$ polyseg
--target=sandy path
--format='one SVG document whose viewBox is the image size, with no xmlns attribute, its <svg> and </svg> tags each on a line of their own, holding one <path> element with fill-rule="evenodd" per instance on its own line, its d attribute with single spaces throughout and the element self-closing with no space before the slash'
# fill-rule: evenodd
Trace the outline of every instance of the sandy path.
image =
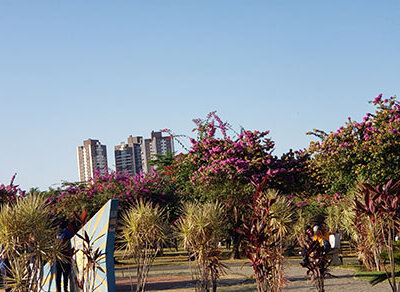
<svg viewBox="0 0 400 292">
<path fill-rule="evenodd" d="M 194 291 L 194 283 L 191 278 L 189 265 L 178 265 L 176 266 L 164 266 L 154 267 L 150 272 L 148 284 L 146 286 L 146 291 L 170 291 L 185 292 Z M 387 283 L 382 283 L 373 287 L 365 280 L 354 277 L 355 271 L 351 269 L 336 268 L 332 268 L 331 272 L 336 278 L 329 277 L 325 283 L 325 288 L 327 292 L 331 291 L 340 292 L 352 291 L 369 292 L 392 291 Z M 229 268 L 227 275 L 223 276 L 219 282 L 218 291 L 256 291 L 254 280 L 250 279 L 251 272 L 251 268 L 247 266 L 240 270 L 240 263 L 228 264 Z M 317 291 L 313 287 L 311 281 L 305 279 L 305 269 L 298 265 L 297 261 L 291 261 L 285 271 L 288 284 L 283 291 L 297 291 L 301 292 L 310 291 Z M 130 283 L 129 272 L 121 270 L 117 272 L 117 291 L 122 292 L 128 292 L 133 291 Z"/>
</svg>

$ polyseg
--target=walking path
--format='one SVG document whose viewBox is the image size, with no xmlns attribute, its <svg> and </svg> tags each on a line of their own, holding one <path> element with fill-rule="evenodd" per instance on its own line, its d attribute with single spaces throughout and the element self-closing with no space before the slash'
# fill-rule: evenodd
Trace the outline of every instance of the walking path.
<svg viewBox="0 0 400 292">
<path fill-rule="evenodd" d="M 194 291 L 194 283 L 192 280 L 189 265 L 181 265 L 155 266 L 150 270 L 148 283 L 146 286 L 146 291 L 163 291 L 190 292 Z M 372 287 L 367 281 L 354 276 L 355 271 L 351 269 L 337 268 L 335 267 L 331 269 L 331 274 L 335 276 L 334 278 L 330 277 L 326 279 L 325 286 L 326 291 L 344 292 L 349 291 L 376 292 L 391 291 L 390 287 L 388 283 L 382 283 Z M 241 270 L 241 262 L 234 263 L 228 263 L 229 271 L 219 281 L 218 291 L 236 291 L 241 292 L 250 291 L 256 291 L 255 280 L 250 278 L 252 272 L 251 268 L 247 265 Z M 285 272 L 288 283 L 284 291 L 297 291 L 301 292 L 310 291 L 316 291 L 310 280 L 305 279 L 306 270 L 298 264 L 299 260 L 291 260 L 288 264 Z M 117 292 L 129 292 L 134 291 L 134 287 L 130 284 L 131 280 L 130 276 L 135 275 L 133 270 L 127 270 L 117 269 L 116 273 L 117 281 Z"/>
</svg>

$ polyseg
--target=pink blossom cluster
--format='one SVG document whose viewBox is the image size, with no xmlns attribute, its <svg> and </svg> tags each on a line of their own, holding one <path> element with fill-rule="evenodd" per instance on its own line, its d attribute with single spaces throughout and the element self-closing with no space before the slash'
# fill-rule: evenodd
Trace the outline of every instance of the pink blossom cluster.
<svg viewBox="0 0 400 292">
<path fill-rule="evenodd" d="M 198 166 L 197 170 L 193 173 L 192 180 L 193 183 L 200 182 L 207 182 L 213 176 L 223 175 L 229 179 L 246 178 L 258 179 L 263 177 L 268 173 L 271 177 L 280 172 L 285 171 L 279 168 L 275 158 L 271 154 L 274 144 L 270 139 L 264 138 L 269 132 L 248 131 L 244 131 L 237 139 L 233 140 L 229 138 L 217 138 L 213 137 L 215 129 L 210 129 L 209 134 L 199 141 L 192 139 L 192 146 L 189 154 L 194 164 Z"/>
<path fill-rule="evenodd" d="M 198 127 L 197 131 L 204 131 L 198 140 L 191 139 L 192 146 L 188 156 L 196 167 L 191 177 L 192 184 L 209 184 L 216 180 L 237 180 L 247 183 L 251 182 L 256 183 L 260 182 L 264 177 L 268 177 L 269 187 L 277 187 L 281 182 L 292 183 L 295 181 L 296 174 L 302 170 L 297 156 L 302 153 L 292 153 L 283 159 L 278 158 L 272 154 L 275 145 L 273 141 L 267 137 L 270 131 L 252 131 L 244 130 L 238 135 L 236 139 L 231 139 L 222 129 L 226 130 L 227 123 L 223 123 L 214 112 L 209 114 L 208 118 L 215 117 L 206 123 L 201 120 L 194 120 Z M 214 121 L 219 123 L 219 128 L 224 136 L 220 138 L 216 137 L 216 127 Z"/>
<path fill-rule="evenodd" d="M 11 180 L 10 184 L 6 185 L 2 184 L 0 184 L 0 202 L 1 204 L 10 202 L 15 201 L 18 197 L 22 197 L 25 196 L 26 192 L 21 190 L 18 185 L 14 185 L 14 181 L 16 176 L 16 174 L 14 174 Z"/>
<path fill-rule="evenodd" d="M 366 113 L 361 122 L 352 121 L 350 117 L 345 125 L 340 127 L 337 131 L 330 133 L 321 143 L 317 142 L 315 144 L 317 151 L 321 153 L 326 153 L 326 155 L 332 155 L 341 152 L 350 150 L 358 146 L 359 143 L 364 143 L 363 150 L 370 151 L 374 146 L 374 144 L 381 144 L 385 142 L 391 142 L 394 138 L 400 134 L 400 105 L 395 96 L 388 99 L 382 99 L 382 94 L 379 94 L 372 102 L 377 108 L 374 114 L 370 113 Z"/>
<path fill-rule="evenodd" d="M 72 198 L 78 197 L 82 200 L 91 200 L 96 199 L 96 196 L 105 195 L 109 198 L 118 198 L 122 206 L 133 203 L 138 197 L 146 197 L 158 202 L 162 202 L 164 194 L 163 187 L 163 180 L 155 170 L 154 170 L 147 174 L 142 173 L 132 176 L 127 173 L 114 172 L 103 172 L 105 173 L 96 172 L 94 177 L 84 184 L 73 184 L 63 190 L 59 193 L 54 193 L 47 199 L 48 203 L 55 206 L 65 204 Z"/>
</svg>

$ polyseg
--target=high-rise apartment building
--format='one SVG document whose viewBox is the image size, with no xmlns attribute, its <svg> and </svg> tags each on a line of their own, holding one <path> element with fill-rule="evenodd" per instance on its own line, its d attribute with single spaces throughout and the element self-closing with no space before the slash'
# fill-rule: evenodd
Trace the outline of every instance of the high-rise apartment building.
<svg viewBox="0 0 400 292">
<path fill-rule="evenodd" d="M 101 144 L 98 140 L 89 139 L 84 141 L 83 146 L 77 146 L 78 161 L 79 181 L 87 181 L 94 176 L 94 172 L 97 171 L 104 172 L 104 170 L 108 168 L 107 161 L 107 155 L 106 146 Z"/>
<path fill-rule="evenodd" d="M 174 151 L 173 139 L 170 137 L 163 137 L 161 132 L 156 132 L 152 131 L 150 139 L 144 139 L 140 136 L 133 137 L 129 135 L 127 143 L 121 141 L 121 144 L 114 147 L 116 170 L 122 172 L 127 172 L 131 175 L 137 174 L 141 171 L 148 173 L 151 169 L 150 161 L 153 154 L 166 154 L 168 151 L 173 153 Z"/>
<path fill-rule="evenodd" d="M 143 170 L 142 165 L 141 145 L 143 138 L 139 136 L 135 137 L 129 136 L 127 143 L 121 141 L 121 144 L 114 147 L 115 159 L 116 170 L 119 172 L 127 172 L 131 175 L 137 174 Z"/>
<path fill-rule="evenodd" d="M 151 169 L 150 160 L 151 162 L 151 156 L 155 154 L 160 154 L 164 155 L 168 152 L 174 153 L 174 148 L 173 139 L 171 136 L 163 137 L 161 132 L 156 132 L 152 131 L 150 139 L 145 139 L 143 143 L 141 144 L 143 169 L 145 172 L 149 172 Z"/>
</svg>

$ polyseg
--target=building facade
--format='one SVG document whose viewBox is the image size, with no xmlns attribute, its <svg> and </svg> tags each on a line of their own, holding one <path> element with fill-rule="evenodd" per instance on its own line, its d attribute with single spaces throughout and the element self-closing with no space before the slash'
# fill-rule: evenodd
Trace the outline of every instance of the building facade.
<svg viewBox="0 0 400 292">
<path fill-rule="evenodd" d="M 131 175 L 137 174 L 142 171 L 146 173 L 150 171 L 152 167 L 150 163 L 153 154 L 162 154 L 164 155 L 168 152 L 174 153 L 173 137 L 163 137 L 161 132 L 156 132 L 152 131 L 151 134 L 150 139 L 144 139 L 140 136 L 133 137 L 129 135 L 127 143 L 121 141 L 121 144 L 114 147 L 116 170 L 120 172 L 127 172 Z"/>
<path fill-rule="evenodd" d="M 150 171 L 152 167 L 150 164 L 151 158 L 152 160 L 152 155 L 159 154 L 164 155 L 168 152 L 174 153 L 174 148 L 173 139 L 171 136 L 163 137 L 161 132 L 156 132 L 152 131 L 151 134 L 150 139 L 145 139 L 142 145 L 142 157 L 143 169 L 146 173 Z"/>
<path fill-rule="evenodd" d="M 78 162 L 79 181 L 87 181 L 94 176 L 94 172 L 98 171 L 102 173 L 108 169 L 107 159 L 107 155 L 106 146 L 101 144 L 99 140 L 89 139 L 84 141 L 83 146 L 77 146 Z"/>
<path fill-rule="evenodd" d="M 143 138 L 139 136 L 135 137 L 129 136 L 127 143 L 121 141 L 121 144 L 114 147 L 116 171 L 121 172 L 126 172 L 132 175 L 140 173 L 143 169 L 142 164 L 141 145 Z"/>
</svg>

